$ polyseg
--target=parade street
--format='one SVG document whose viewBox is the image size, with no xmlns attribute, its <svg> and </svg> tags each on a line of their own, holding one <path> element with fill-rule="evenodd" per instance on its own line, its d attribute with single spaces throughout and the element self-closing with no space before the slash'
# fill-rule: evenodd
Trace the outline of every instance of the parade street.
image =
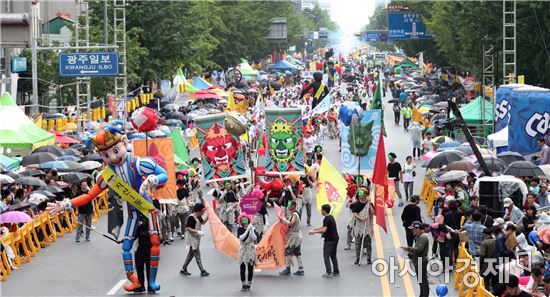
<svg viewBox="0 0 550 297">
<path fill-rule="evenodd" d="M 92 242 L 74 243 L 74 233 L 61 238 L 38 257 L 32 259 L 32 266 L 23 266 L 20 271 L 11 275 L 9 281 L 2 284 L 1 296 L 26 296 L 31 295 L 54 296 L 73 296 L 126 295 L 122 287 L 125 282 L 123 266 L 117 264 L 122 262 L 120 250 L 113 242 L 104 238 L 97 234 L 92 234 Z M 418 295 L 418 285 L 415 277 L 407 275 L 399 276 L 399 270 L 394 273 L 395 279 L 390 281 L 390 274 L 381 277 L 374 275 L 364 258 L 361 266 L 353 265 L 355 254 L 352 244 L 352 250 L 344 250 L 346 238 L 346 226 L 349 215 L 349 209 L 344 209 L 337 220 L 338 230 L 340 237 L 338 252 L 341 276 L 330 279 L 321 278 L 324 268 L 322 254 L 322 239 L 318 236 L 310 236 L 306 233 L 312 228 L 321 225 L 322 216 L 314 209 L 311 228 L 302 220 L 302 230 L 304 237 L 302 248 L 305 276 L 278 276 L 278 271 L 263 271 L 255 273 L 254 284 L 253 296 L 296 296 L 300 295 L 315 296 L 411 296 Z M 187 252 L 185 241 L 178 238 L 172 244 L 161 247 L 161 258 L 158 279 L 161 286 L 160 295 L 167 296 L 181 295 L 194 296 L 239 296 L 243 294 L 239 290 L 238 264 L 215 250 L 207 223 L 201 249 L 204 267 L 212 274 L 208 277 L 201 277 L 194 261 L 190 266 L 191 276 L 185 277 L 179 274 Z M 400 217 L 402 209 L 396 205 L 391 209 L 387 209 L 388 234 L 376 226 L 373 241 L 373 259 L 396 257 L 396 250 L 399 246 L 406 245 L 405 234 Z M 386 153 L 394 152 L 401 163 L 410 153 L 410 138 L 401 126 L 394 126 L 392 112 L 385 112 L 386 133 Z M 324 148 L 325 155 L 336 168 L 340 168 L 340 156 L 337 142 L 326 137 Z M 106 215 L 93 225 L 100 232 L 106 232 Z M 414 192 L 418 193 L 421 188 L 421 179 L 424 174 L 418 174 L 414 186 Z M 444 280 L 442 276 L 440 280 L 430 279 L 431 295 L 435 295 L 434 283 L 441 284 Z M 269 209 L 269 220 L 272 225 L 275 215 L 273 209 Z M 422 214 L 426 214 L 425 206 L 421 202 Z M 431 218 L 425 218 L 426 223 L 432 222 Z M 453 290 L 448 291 L 452 294 L 457 292 Z"/>
</svg>

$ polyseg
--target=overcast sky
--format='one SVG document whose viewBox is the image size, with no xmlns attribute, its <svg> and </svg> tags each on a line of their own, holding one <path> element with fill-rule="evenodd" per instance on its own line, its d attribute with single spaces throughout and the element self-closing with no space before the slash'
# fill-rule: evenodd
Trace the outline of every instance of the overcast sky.
<svg viewBox="0 0 550 297">
<path fill-rule="evenodd" d="M 359 31 L 368 22 L 368 18 L 374 11 L 375 6 L 374 4 L 375 0 L 331 0 L 331 7 L 332 19 L 339 24 L 340 29 L 346 33 L 354 33 Z"/>
</svg>

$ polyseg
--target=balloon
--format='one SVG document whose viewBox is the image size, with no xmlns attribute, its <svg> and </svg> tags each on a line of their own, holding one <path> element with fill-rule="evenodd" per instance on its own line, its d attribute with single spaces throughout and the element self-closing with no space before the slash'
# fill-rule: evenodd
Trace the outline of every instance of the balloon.
<svg viewBox="0 0 550 297">
<path fill-rule="evenodd" d="M 447 296 L 448 292 L 448 287 L 445 285 L 441 284 L 437 286 L 436 291 L 437 296 L 442 297 Z"/>
<path fill-rule="evenodd" d="M 142 107 L 136 110 L 135 110 L 132 116 L 131 120 L 132 126 L 140 132 L 148 132 L 154 130 L 156 127 L 159 119 L 157 113 L 153 109 L 146 107 Z"/>
</svg>

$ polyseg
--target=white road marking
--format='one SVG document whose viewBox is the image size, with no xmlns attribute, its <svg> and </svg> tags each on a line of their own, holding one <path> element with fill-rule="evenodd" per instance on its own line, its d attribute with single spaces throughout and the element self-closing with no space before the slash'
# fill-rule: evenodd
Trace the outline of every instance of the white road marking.
<svg viewBox="0 0 550 297">
<path fill-rule="evenodd" d="M 108 295 L 113 295 L 125 284 L 126 280 L 127 279 L 123 279 L 119 281 L 107 294 Z"/>
</svg>

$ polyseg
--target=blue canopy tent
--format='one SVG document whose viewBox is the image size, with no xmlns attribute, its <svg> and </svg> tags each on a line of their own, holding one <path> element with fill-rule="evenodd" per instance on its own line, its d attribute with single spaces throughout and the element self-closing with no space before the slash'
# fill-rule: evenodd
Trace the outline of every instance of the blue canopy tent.
<svg viewBox="0 0 550 297">
<path fill-rule="evenodd" d="M 195 76 L 192 80 L 192 85 L 197 88 L 201 90 L 205 90 L 212 86 L 212 85 L 205 80 L 198 76 Z"/>
<path fill-rule="evenodd" d="M 298 69 L 295 65 L 285 60 L 282 60 L 271 66 L 269 68 L 270 70 L 289 71 L 294 71 Z"/>
</svg>

